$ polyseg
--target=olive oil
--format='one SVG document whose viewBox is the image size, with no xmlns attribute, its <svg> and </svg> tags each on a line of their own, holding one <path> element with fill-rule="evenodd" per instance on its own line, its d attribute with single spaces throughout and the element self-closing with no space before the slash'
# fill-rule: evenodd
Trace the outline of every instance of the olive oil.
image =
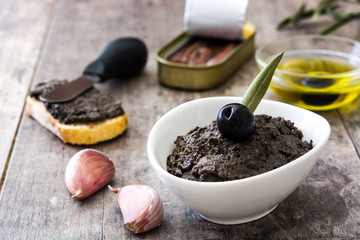
<svg viewBox="0 0 360 240">
<path fill-rule="evenodd" d="M 273 80 L 270 86 L 274 92 L 291 104 L 312 110 L 327 110 L 336 108 L 348 103 L 355 99 L 360 93 L 360 72 L 355 70 L 359 68 L 348 63 L 326 59 L 296 58 L 292 58 L 286 60 L 280 64 Z"/>
</svg>

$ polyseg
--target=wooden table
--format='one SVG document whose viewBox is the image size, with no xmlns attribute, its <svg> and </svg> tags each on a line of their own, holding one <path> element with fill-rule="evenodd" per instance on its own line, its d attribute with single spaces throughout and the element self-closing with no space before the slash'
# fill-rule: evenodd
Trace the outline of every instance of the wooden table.
<svg viewBox="0 0 360 240">
<path fill-rule="evenodd" d="M 153 125 L 165 112 L 183 102 L 197 98 L 222 95 L 243 95 L 247 87 L 258 72 L 254 58 L 249 59 L 231 78 L 218 88 L 209 91 L 193 92 L 170 89 L 159 84 L 157 76 L 157 64 L 154 58 L 158 49 L 182 31 L 182 21 L 185 1 L 157 0 L 110 0 L 106 1 L 88 0 L 77 1 L 67 0 L 2 0 L 0 4 L 0 136 L 0 239 L 230 239 L 253 238 L 299 239 L 308 238 L 360 238 L 360 98 L 340 109 L 319 113 L 329 121 L 333 129 L 327 146 L 309 175 L 296 190 L 269 215 L 251 223 L 229 226 L 218 225 L 203 220 L 198 214 L 187 207 L 163 186 L 151 168 L 146 153 L 147 136 Z M 95 57 L 99 49 L 111 40 L 123 36 L 135 36 L 144 39 L 148 47 L 149 57 L 145 70 L 141 75 L 127 82 L 110 81 L 97 87 L 120 98 L 129 116 L 130 124 L 128 131 L 122 137 L 90 147 L 108 154 L 115 162 L 116 175 L 111 184 L 117 186 L 140 183 L 146 183 L 157 190 L 164 202 L 165 214 L 162 226 L 148 233 L 136 236 L 122 228 L 122 217 L 115 195 L 105 188 L 82 202 L 71 199 L 64 182 L 64 170 L 71 156 L 85 147 L 64 144 L 57 138 L 28 116 L 24 107 L 25 98 L 29 91 L 36 83 L 54 78 L 63 79 L 72 79 L 78 76 L 86 65 Z M 296 34 L 314 33 L 330 21 L 321 17 L 317 23 L 311 25 L 308 20 L 297 29 L 276 30 L 275 26 L 283 18 L 295 12 L 302 2 L 294 0 L 256 0 L 249 3 L 247 19 L 256 24 L 258 30 L 256 40 L 257 46 L 272 40 Z M 360 22 L 354 22 L 340 29 L 333 34 L 355 39 L 359 37 Z M 280 100 L 269 90 L 265 98 Z"/>
</svg>

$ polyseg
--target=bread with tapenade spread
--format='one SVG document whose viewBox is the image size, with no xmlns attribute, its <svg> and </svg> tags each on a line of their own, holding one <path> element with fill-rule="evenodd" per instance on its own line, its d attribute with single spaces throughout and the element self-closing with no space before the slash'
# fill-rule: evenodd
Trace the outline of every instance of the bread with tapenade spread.
<svg viewBox="0 0 360 240">
<path fill-rule="evenodd" d="M 88 145 L 112 139 L 123 133 L 126 129 L 128 125 L 127 115 L 123 109 L 120 102 L 114 99 L 111 95 L 103 93 L 95 88 L 92 88 L 76 98 L 66 103 L 45 103 L 37 99 L 40 95 L 50 91 L 59 86 L 60 86 L 68 81 L 53 80 L 46 83 L 39 83 L 26 99 L 26 106 L 28 114 L 46 128 L 61 139 L 65 143 L 84 145 Z"/>
</svg>

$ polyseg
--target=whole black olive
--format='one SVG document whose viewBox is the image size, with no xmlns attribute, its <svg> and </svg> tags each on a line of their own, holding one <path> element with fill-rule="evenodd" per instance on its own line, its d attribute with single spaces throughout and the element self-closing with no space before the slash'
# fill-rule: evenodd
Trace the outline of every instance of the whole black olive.
<svg viewBox="0 0 360 240">
<path fill-rule="evenodd" d="M 244 140 L 251 136 L 255 131 L 256 125 L 255 118 L 253 113 L 260 102 L 262 98 L 266 92 L 271 81 L 273 75 L 275 71 L 283 56 L 284 52 L 282 52 L 274 57 L 261 71 L 254 80 L 246 91 L 241 103 L 234 103 L 228 104 L 222 107 L 218 113 L 217 120 L 217 125 L 222 136 L 236 142 L 239 142 Z"/>
<path fill-rule="evenodd" d="M 221 108 L 218 114 L 217 119 L 217 125 L 222 136 L 236 142 L 239 142 L 244 140 L 254 133 L 256 125 L 255 118 L 252 112 L 245 106 L 241 104 L 237 103 L 233 103 L 225 105 Z"/>
</svg>

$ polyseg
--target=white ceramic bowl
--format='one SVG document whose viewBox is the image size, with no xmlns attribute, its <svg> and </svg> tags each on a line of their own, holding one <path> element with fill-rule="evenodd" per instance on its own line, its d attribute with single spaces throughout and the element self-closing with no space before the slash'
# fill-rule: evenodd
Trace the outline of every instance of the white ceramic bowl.
<svg viewBox="0 0 360 240">
<path fill-rule="evenodd" d="M 167 157 L 175 147 L 174 142 L 178 135 L 184 135 L 197 126 L 205 126 L 215 119 L 220 108 L 228 103 L 241 102 L 241 97 L 211 97 L 190 101 L 175 107 L 158 120 L 149 134 L 147 145 L 148 157 L 154 170 L 165 186 L 179 197 L 187 206 L 196 211 L 204 218 L 212 222 L 223 224 L 235 224 L 247 222 L 261 218 L 269 213 L 291 193 L 292 193 L 307 175 L 314 165 L 320 153 L 324 148 L 330 134 L 330 126 L 326 119 L 310 111 L 283 103 L 263 99 L 254 114 L 264 113 L 273 116 L 280 116 L 292 121 L 304 133 L 304 140 L 313 141 L 314 148 L 303 156 L 281 167 L 262 174 L 244 179 L 220 182 L 200 182 L 183 179 L 170 174 L 166 169 Z"/>
</svg>

